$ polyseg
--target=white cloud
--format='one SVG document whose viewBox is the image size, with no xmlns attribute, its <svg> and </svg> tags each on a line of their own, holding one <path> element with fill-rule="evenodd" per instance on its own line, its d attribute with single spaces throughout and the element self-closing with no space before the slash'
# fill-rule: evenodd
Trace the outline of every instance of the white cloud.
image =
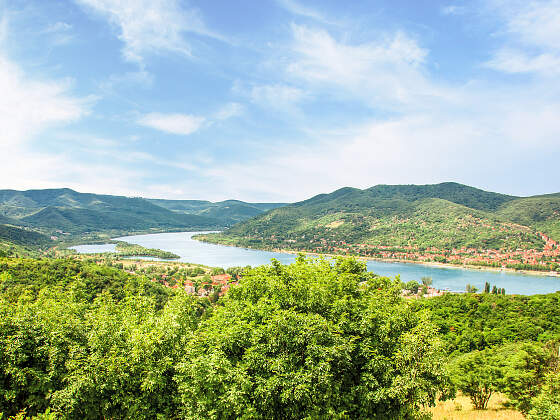
<svg viewBox="0 0 560 420">
<path fill-rule="evenodd" d="M 326 18 L 323 14 L 312 8 L 308 6 L 306 6 L 295 0 L 277 0 L 277 3 L 283 8 L 289 12 L 295 15 L 301 16 L 318 21 L 319 22 L 329 24 L 337 24 L 332 20 Z"/>
<path fill-rule="evenodd" d="M 430 97 L 446 95 L 445 90 L 430 82 L 423 67 L 428 51 L 420 46 L 414 39 L 401 32 L 383 38 L 375 42 L 356 44 L 345 43 L 337 40 L 324 30 L 317 30 L 293 24 L 294 43 L 292 47 L 294 58 L 287 66 L 287 72 L 290 76 L 306 82 L 317 88 L 326 87 L 334 93 L 333 88 L 367 102 L 370 106 L 399 109 L 404 106 L 419 102 L 425 103 Z"/>
<path fill-rule="evenodd" d="M 505 2 L 501 0 L 496 0 L 492 3 L 494 12 L 503 20 L 504 28 L 497 34 L 505 37 L 505 46 L 497 50 L 494 55 L 485 65 L 490 68 L 510 73 L 540 73 L 544 75 L 557 75 L 559 71 L 560 56 L 560 0 L 522 1 L 514 0 Z"/>
<path fill-rule="evenodd" d="M 73 95 L 70 91 L 71 85 L 70 81 L 38 80 L 25 74 L 20 67 L 5 56 L 0 46 L 0 143 L 3 151 L 0 155 L 0 170 L 2 183 L 5 188 L 31 188 L 56 187 L 65 184 L 78 187 L 78 179 L 74 175 L 87 172 L 87 176 L 78 177 L 82 181 L 95 179 L 96 168 L 86 168 L 78 161 L 65 159 L 63 155 L 40 152 L 42 139 L 48 129 L 73 123 L 87 115 L 94 98 L 88 97 L 83 98 Z M 108 172 L 100 171 L 97 175 L 114 174 L 117 169 L 105 168 Z"/>
<path fill-rule="evenodd" d="M 225 105 L 217 111 L 214 117 L 217 120 L 225 120 L 242 115 L 245 109 L 242 104 L 236 102 L 232 102 Z"/>
<path fill-rule="evenodd" d="M 272 85 L 256 85 L 251 88 L 249 95 L 252 102 L 265 107 L 288 110 L 302 101 L 307 95 L 303 90 L 292 86 L 280 84 L 276 84 Z"/>
<path fill-rule="evenodd" d="M 446 6 L 441 9 L 441 13 L 444 15 L 460 15 L 464 14 L 466 10 L 465 7 L 461 6 L 453 5 L 449 5 L 447 6 Z"/>
<path fill-rule="evenodd" d="M 68 123 L 79 119 L 88 113 L 88 105 L 92 99 L 78 98 L 68 94 L 69 82 L 61 81 L 40 81 L 28 79 L 18 67 L 0 54 L 0 113 L 0 127 L 2 127 L 2 140 L 3 144 L 20 145 L 39 132 L 55 124 Z"/>
<path fill-rule="evenodd" d="M 47 28 L 43 31 L 46 33 L 50 33 L 65 32 L 71 30 L 73 26 L 72 25 L 65 22 L 63 22 L 59 21 L 59 22 L 54 23 L 47 26 Z"/>
<path fill-rule="evenodd" d="M 522 51 L 504 48 L 496 52 L 492 59 L 485 63 L 485 66 L 491 68 L 508 73 L 528 73 L 532 72 L 541 73 L 545 75 L 556 75 L 560 74 L 560 55 L 548 53 L 529 55 Z"/>
<path fill-rule="evenodd" d="M 151 113 L 144 115 L 137 120 L 138 124 L 156 129 L 168 133 L 180 135 L 189 135 L 199 130 L 205 121 L 204 117 L 185 114 L 174 113 L 174 114 Z"/>
<path fill-rule="evenodd" d="M 140 71 L 129 72 L 118 74 L 113 74 L 99 84 L 100 89 L 109 93 L 113 93 L 117 87 L 122 86 L 128 87 L 129 86 L 138 86 L 142 88 L 148 88 L 152 87 L 154 80 L 154 76 L 150 73 L 144 70 L 138 70 Z"/>
<path fill-rule="evenodd" d="M 142 62 L 145 54 L 172 52 L 191 56 L 191 47 L 182 35 L 187 32 L 223 40 L 223 38 L 207 29 L 202 18 L 196 9 L 183 9 L 178 0 L 75 0 L 76 2 L 105 17 L 120 30 L 119 37 L 125 44 L 123 54 L 126 60 L 136 62 Z"/>
</svg>

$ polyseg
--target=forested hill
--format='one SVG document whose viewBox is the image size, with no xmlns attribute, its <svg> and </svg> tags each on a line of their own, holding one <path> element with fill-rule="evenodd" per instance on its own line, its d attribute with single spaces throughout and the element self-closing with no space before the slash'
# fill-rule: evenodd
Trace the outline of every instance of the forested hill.
<svg viewBox="0 0 560 420">
<path fill-rule="evenodd" d="M 68 233 L 77 233 L 107 231 L 142 231 L 150 229 L 184 229 L 188 230 L 221 228 L 254 216 L 274 207 L 274 204 L 245 203 L 234 201 L 215 203 L 205 201 L 183 200 L 152 200 L 119 196 L 80 193 L 70 189 L 54 189 L 19 191 L 13 190 L 0 190 L 0 224 L 32 228 L 44 233 L 60 231 Z"/>
<path fill-rule="evenodd" d="M 237 200 L 227 200 L 219 202 L 213 202 L 202 200 L 176 200 L 154 199 L 149 199 L 150 202 L 175 212 L 198 215 L 213 218 L 222 221 L 224 225 L 231 225 L 259 215 L 266 211 L 286 205 L 285 203 L 250 203 Z"/>
<path fill-rule="evenodd" d="M 310 250 L 321 252 L 334 251 L 341 244 L 364 244 L 376 246 L 410 247 L 420 249 L 431 247 L 449 249 L 462 247 L 484 249 L 543 249 L 545 243 L 537 231 L 545 233 L 560 241 L 560 195 L 518 197 L 485 191 L 456 183 L 443 183 L 432 185 L 379 185 L 367 189 L 343 188 L 328 194 L 321 194 L 307 200 L 270 211 L 260 216 L 234 226 L 221 234 L 208 237 L 210 241 L 247 246 Z"/>
</svg>

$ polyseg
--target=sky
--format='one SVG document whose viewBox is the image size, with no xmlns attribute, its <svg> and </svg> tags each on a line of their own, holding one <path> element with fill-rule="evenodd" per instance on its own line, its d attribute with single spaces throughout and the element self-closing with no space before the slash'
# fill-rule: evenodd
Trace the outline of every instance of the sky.
<svg viewBox="0 0 560 420">
<path fill-rule="evenodd" d="M 154 198 L 293 202 L 346 186 L 365 188 L 379 184 L 424 184 L 454 181 L 493 191 L 523 196 L 560 191 L 560 0 L 401 0 L 307 1 L 299 0 L 0 0 L 0 189 L 72 188 L 78 191 Z"/>
</svg>

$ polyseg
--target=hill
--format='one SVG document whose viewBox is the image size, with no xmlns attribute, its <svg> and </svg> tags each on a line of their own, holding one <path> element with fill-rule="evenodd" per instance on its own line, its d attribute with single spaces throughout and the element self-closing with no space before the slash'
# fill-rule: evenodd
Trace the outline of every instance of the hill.
<svg viewBox="0 0 560 420">
<path fill-rule="evenodd" d="M 189 230 L 205 230 L 222 228 L 258 215 L 282 204 L 260 203 L 249 203 L 233 200 L 214 203 L 200 200 L 168 200 L 148 199 L 86 193 L 80 193 L 67 188 L 59 189 L 31 190 L 24 191 L 8 190 L 0 190 L 0 223 L 33 228 L 49 234 L 59 231 L 75 234 L 88 232 L 115 231 L 127 232 L 136 231 L 144 231 L 149 229 L 168 230 L 184 229 Z"/>
<path fill-rule="evenodd" d="M 132 198 L 117 196 L 81 193 L 68 189 L 50 189 L 46 190 L 30 190 L 26 191 L 0 190 L 0 214 L 3 219 L 4 223 L 34 228 L 44 233 L 51 233 L 57 231 L 63 231 L 69 233 L 82 233 L 90 231 L 105 231 L 109 230 L 130 231 L 140 231 L 150 229 L 209 229 L 224 225 L 219 221 L 210 217 L 175 213 L 141 198 Z"/>
<path fill-rule="evenodd" d="M 229 200 L 218 202 L 214 202 L 199 200 L 176 200 L 154 199 L 147 199 L 151 202 L 157 205 L 176 212 L 181 213 L 198 215 L 208 217 L 219 220 L 226 226 L 240 222 L 261 214 L 266 211 L 283 206 L 286 203 L 249 203 L 237 200 Z"/>
<path fill-rule="evenodd" d="M 0 225 L 0 255 L 37 256 L 40 249 L 45 249 L 52 245 L 52 241 L 48 237 L 37 232 L 17 227 L 6 225 Z"/>
<path fill-rule="evenodd" d="M 557 246 L 548 243 L 539 232 L 560 241 L 560 197 L 554 195 L 524 198 L 489 192 L 456 183 L 445 183 L 433 185 L 380 185 L 367 189 L 343 188 L 328 194 L 321 194 L 304 201 L 276 209 L 234 226 L 223 233 L 204 236 L 203 240 L 227 244 L 253 247 L 308 251 L 324 253 L 336 253 L 427 261 L 448 261 L 487 264 L 499 260 L 501 265 L 536 264 L 540 261 L 548 267 L 550 261 L 556 261 L 556 256 L 545 254 L 550 246 L 560 253 Z M 480 255 L 492 249 L 492 259 Z M 392 252 L 385 252 L 384 248 L 392 248 Z"/>
</svg>

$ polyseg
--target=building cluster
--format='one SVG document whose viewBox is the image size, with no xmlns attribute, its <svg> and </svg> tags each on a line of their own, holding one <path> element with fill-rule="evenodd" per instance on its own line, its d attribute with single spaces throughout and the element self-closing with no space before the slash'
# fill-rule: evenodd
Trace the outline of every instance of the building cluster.
<svg viewBox="0 0 560 420">
<path fill-rule="evenodd" d="M 160 283 L 167 287 L 174 288 L 178 288 L 182 287 L 187 293 L 203 297 L 208 296 L 217 291 L 219 296 L 222 296 L 232 285 L 237 284 L 237 281 L 232 281 L 232 276 L 228 273 L 210 276 L 210 281 L 200 281 L 189 279 L 182 280 L 180 279 L 170 279 L 168 280 L 166 275 L 163 275 L 161 281 L 153 277 L 152 281 Z"/>
<path fill-rule="evenodd" d="M 421 248 L 410 246 L 375 245 L 363 243 L 353 244 L 342 241 L 327 241 L 322 239 L 317 243 L 310 242 L 308 248 L 299 250 L 310 252 L 360 256 L 416 262 L 435 262 L 465 265 L 474 265 L 501 268 L 507 268 L 560 271 L 560 243 L 539 232 L 539 236 L 544 242 L 542 249 L 491 249 L 463 248 L 444 249 L 433 247 Z"/>
</svg>

